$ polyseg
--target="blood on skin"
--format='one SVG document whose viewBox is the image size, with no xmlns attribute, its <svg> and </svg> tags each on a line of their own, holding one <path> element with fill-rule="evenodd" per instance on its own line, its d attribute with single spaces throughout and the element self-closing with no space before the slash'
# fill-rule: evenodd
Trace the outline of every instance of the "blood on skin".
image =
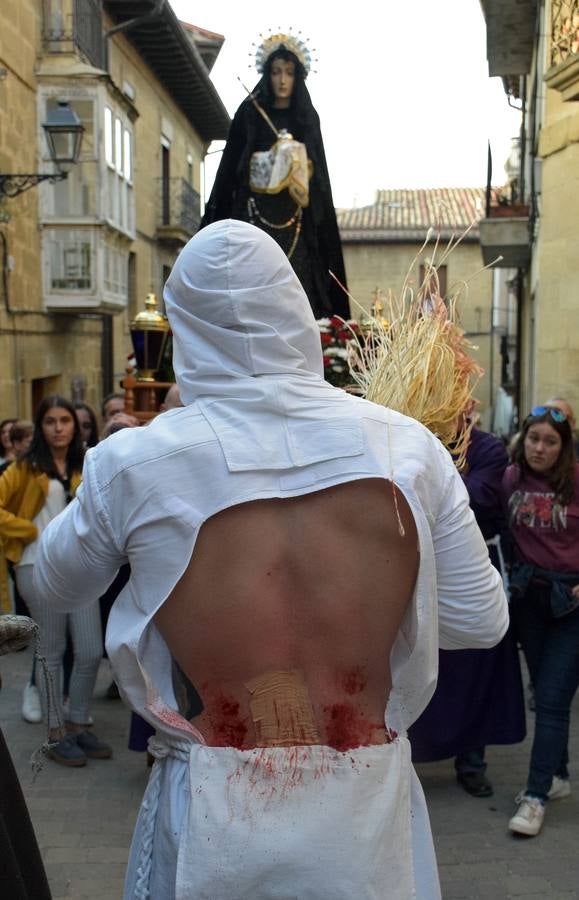
<svg viewBox="0 0 579 900">
<path fill-rule="evenodd" d="M 366 686 L 367 682 L 367 676 L 363 667 L 358 665 L 344 673 L 341 679 L 341 686 L 345 693 L 352 695 L 362 692 Z"/>
<path fill-rule="evenodd" d="M 240 704 L 220 692 L 215 699 L 210 719 L 213 731 L 212 744 L 216 746 L 229 746 L 241 749 L 246 738 L 248 729 L 246 723 L 240 714 Z"/>
<path fill-rule="evenodd" d="M 382 732 L 385 736 L 387 744 L 393 739 L 392 733 L 385 728 L 384 722 L 372 722 L 365 719 L 363 714 L 353 705 L 349 703 L 335 703 L 324 707 L 324 711 L 326 715 L 326 728 L 327 744 L 338 751 L 344 752 L 362 746 L 367 746 L 376 743 L 376 731 Z"/>
</svg>

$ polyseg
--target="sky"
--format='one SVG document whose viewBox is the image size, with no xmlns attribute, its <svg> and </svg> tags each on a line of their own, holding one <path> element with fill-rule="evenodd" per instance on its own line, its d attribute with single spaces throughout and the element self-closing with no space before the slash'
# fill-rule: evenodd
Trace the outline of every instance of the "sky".
<svg viewBox="0 0 579 900">
<path fill-rule="evenodd" d="M 347 6 L 304 0 L 291 0 L 291 18 L 273 17 L 274 3 L 261 0 L 213 0 L 202 5 L 192 0 L 169 0 L 179 18 L 225 36 L 225 42 L 210 76 L 231 116 L 245 95 L 237 76 L 251 89 L 259 78 L 254 67 L 254 43 L 260 43 L 259 32 L 299 30 L 318 59 L 306 82 L 320 119 L 335 205 L 342 208 L 371 204 L 378 189 L 445 187 L 480 187 L 486 184 L 487 142 L 490 138 L 493 155 L 493 183 L 501 185 L 505 180 L 503 166 L 510 152 L 512 138 L 518 135 L 520 114 L 508 105 L 501 78 L 489 78 L 486 57 L 486 29 L 479 0 L 360 0 Z M 208 185 L 221 154 L 208 156 L 206 165 Z"/>
</svg>

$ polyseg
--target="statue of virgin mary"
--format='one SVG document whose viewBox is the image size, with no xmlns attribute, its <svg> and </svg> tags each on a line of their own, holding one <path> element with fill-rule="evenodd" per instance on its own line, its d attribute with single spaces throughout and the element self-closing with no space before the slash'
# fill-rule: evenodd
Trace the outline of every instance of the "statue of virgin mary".
<svg viewBox="0 0 579 900">
<path fill-rule="evenodd" d="M 248 99 L 243 101 L 235 114 L 210 197 L 207 203 L 201 227 L 223 218 L 233 218 L 251 222 L 271 235 L 285 252 L 304 288 L 316 318 L 338 315 L 349 319 L 348 297 L 330 275 L 329 270 L 346 286 L 343 258 L 319 120 L 305 83 L 311 61 L 310 53 L 301 39 L 294 34 L 274 34 L 263 41 L 256 54 L 256 67 L 262 76 Z"/>
</svg>

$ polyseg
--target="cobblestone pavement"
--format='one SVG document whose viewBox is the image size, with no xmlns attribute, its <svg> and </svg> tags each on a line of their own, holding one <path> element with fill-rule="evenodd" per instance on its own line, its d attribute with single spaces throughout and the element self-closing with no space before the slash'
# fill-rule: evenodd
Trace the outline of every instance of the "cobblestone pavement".
<svg viewBox="0 0 579 900">
<path fill-rule="evenodd" d="M 0 694 L 0 722 L 18 770 L 52 888 L 54 900 L 120 900 L 131 832 L 148 775 L 144 755 L 127 750 L 129 714 L 121 702 L 104 699 L 110 676 L 107 662 L 101 665 L 94 704 L 95 731 L 114 746 L 113 760 L 90 761 L 84 769 L 67 769 L 48 761 L 33 784 L 27 759 L 44 738 L 43 726 L 24 723 L 20 716 L 21 692 L 29 671 L 31 656 L 28 651 L 0 659 L 3 688 Z M 495 787 L 494 798 L 473 799 L 456 785 L 451 760 L 417 768 L 426 792 L 437 851 L 444 900 L 528 900 L 579 900 L 579 791 L 568 799 L 553 802 L 547 812 L 546 825 L 538 839 L 515 838 L 507 832 L 507 821 L 513 810 L 513 797 L 524 784 L 530 746 L 528 738 L 521 746 L 488 748 L 489 775 Z M 579 704 L 576 699 L 571 748 L 572 766 L 576 775 L 579 752 Z"/>
</svg>

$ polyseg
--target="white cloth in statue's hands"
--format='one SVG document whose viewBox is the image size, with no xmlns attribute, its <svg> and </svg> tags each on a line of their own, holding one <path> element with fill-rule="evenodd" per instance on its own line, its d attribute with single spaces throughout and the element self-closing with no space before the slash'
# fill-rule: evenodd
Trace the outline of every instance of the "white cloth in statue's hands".
<svg viewBox="0 0 579 900">
<path fill-rule="evenodd" d="M 258 151 L 252 154 L 250 162 L 250 189 L 259 193 L 276 194 L 287 188 L 293 200 L 301 207 L 306 207 L 309 202 L 309 194 L 308 183 L 311 176 L 311 164 L 308 160 L 305 145 L 288 137 L 282 137 L 267 151 Z"/>
</svg>

